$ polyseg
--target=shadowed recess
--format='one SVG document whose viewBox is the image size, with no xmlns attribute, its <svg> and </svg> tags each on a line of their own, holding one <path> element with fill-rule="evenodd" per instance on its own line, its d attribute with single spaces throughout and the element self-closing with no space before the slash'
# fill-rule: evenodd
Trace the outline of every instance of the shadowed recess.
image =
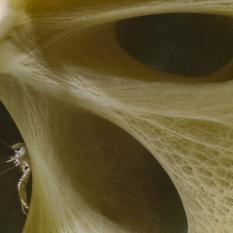
<svg viewBox="0 0 233 233">
<path fill-rule="evenodd" d="M 62 168 L 66 177 L 70 177 L 70 183 L 78 197 L 79 195 L 84 200 L 93 211 L 116 225 L 121 229 L 126 229 L 121 232 L 148 233 L 187 233 L 187 221 L 184 209 L 178 193 L 171 180 L 165 171 L 150 152 L 140 143 L 125 131 L 110 122 L 83 109 L 73 112 L 66 105 L 62 106 L 61 102 L 59 102 L 59 111 L 56 116 L 52 115 L 51 122 L 61 122 L 66 112 L 66 123 L 58 124 L 54 124 L 60 126 L 52 129 L 51 133 L 57 135 L 63 131 L 63 138 L 71 138 L 76 143 L 70 146 L 67 141 L 67 147 L 55 147 L 56 151 L 54 153 L 59 164 Z M 51 136 L 51 145 L 59 145 L 59 138 Z M 99 225 L 95 227 L 99 230 Z M 58 179 L 62 180 L 62 176 Z"/>
<path fill-rule="evenodd" d="M 17 183 L 20 178 L 22 174 L 19 168 L 15 168 L 5 174 L 0 176 L 0 228 L 0 233 L 20 233 L 22 232 L 25 220 L 25 217 L 22 212 L 18 196 L 17 187 Z M 0 101 L 0 138 L 10 145 L 20 141 L 23 141 L 21 136 L 13 120 L 8 112 Z M 13 165 L 11 164 L 6 164 L 5 161 L 7 161 L 12 154 L 12 152 L 7 146 L 0 142 L 0 173 L 5 171 Z"/>
<path fill-rule="evenodd" d="M 116 26 L 116 33 L 120 44 L 128 53 L 141 62 L 150 67 L 161 71 L 190 76 L 201 76 L 210 74 L 218 70 L 225 65 L 232 59 L 233 53 L 233 22 L 232 18 L 223 16 L 202 14 L 174 13 L 170 14 L 162 14 L 145 16 L 119 21 Z"/>
</svg>

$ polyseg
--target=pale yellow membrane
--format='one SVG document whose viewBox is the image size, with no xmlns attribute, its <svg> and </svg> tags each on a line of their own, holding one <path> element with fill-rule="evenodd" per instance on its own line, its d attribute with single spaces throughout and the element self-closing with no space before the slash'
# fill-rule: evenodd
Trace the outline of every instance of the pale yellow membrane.
<svg viewBox="0 0 233 233">
<path fill-rule="evenodd" d="M 143 188 L 144 175 L 138 177 L 137 170 L 141 166 L 146 171 L 149 162 L 142 163 L 140 159 L 147 155 L 146 148 L 163 167 L 177 188 L 186 212 L 188 223 L 188 233 L 231 233 L 233 229 L 233 103 L 232 61 L 213 75 L 191 79 L 183 76 L 153 71 L 131 58 L 118 44 L 114 31 L 114 23 L 119 20 L 149 14 L 176 12 L 194 12 L 233 16 L 233 0 L 227 0 L 180 0 L 161 1 L 145 0 L 78 0 L 34 0 L 14 1 L 0 0 L 0 10 L 6 2 L 9 7 L 0 25 L 0 98 L 13 117 L 27 145 L 32 163 L 33 179 L 33 191 L 30 210 L 23 233 L 174 233 L 176 220 L 173 227 L 168 227 L 170 220 L 162 213 L 170 208 L 165 197 L 161 196 L 158 191 Z M 159 174 L 151 174 L 150 183 L 159 178 Z M 134 187 L 134 176 L 138 185 Z M 131 171 L 130 167 L 138 168 Z M 176 212 L 172 216 L 176 219 Z"/>
</svg>

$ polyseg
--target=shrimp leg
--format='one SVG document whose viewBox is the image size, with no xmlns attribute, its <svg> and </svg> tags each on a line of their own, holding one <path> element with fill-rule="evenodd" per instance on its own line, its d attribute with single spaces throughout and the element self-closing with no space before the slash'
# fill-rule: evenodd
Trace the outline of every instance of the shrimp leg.
<svg viewBox="0 0 233 233">
<path fill-rule="evenodd" d="M 27 197 L 27 190 L 26 190 L 28 182 L 29 182 L 29 178 L 31 173 L 31 170 L 28 166 L 24 171 L 22 176 L 18 182 L 17 188 L 18 190 L 19 197 L 21 204 L 22 210 L 25 215 L 27 215 L 27 212 L 29 208 Z"/>
</svg>

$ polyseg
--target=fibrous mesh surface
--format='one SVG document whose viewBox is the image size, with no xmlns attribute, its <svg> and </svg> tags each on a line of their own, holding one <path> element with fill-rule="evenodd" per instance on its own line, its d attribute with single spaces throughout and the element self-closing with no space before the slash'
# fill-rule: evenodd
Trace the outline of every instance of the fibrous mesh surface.
<svg viewBox="0 0 233 233">
<path fill-rule="evenodd" d="M 33 174 L 33 189 L 30 211 L 24 232 L 45 233 L 72 233 L 76 232 L 99 233 L 121 232 L 170 233 L 185 231 L 185 223 L 179 210 L 183 208 L 167 197 L 175 195 L 171 190 L 164 191 L 162 180 L 157 184 L 163 191 L 154 190 L 156 178 L 161 176 L 155 172 L 157 165 L 152 165 L 154 158 L 161 164 L 175 185 L 183 203 L 188 223 L 188 233 L 231 233 L 233 228 L 233 161 L 232 144 L 233 134 L 232 61 L 214 74 L 194 79 L 149 69 L 134 59 L 120 47 L 115 34 L 115 22 L 127 18 L 156 13 L 185 12 L 215 14 L 232 17 L 233 2 L 229 0 L 221 1 L 152 1 L 89 1 L 13 1 L 1 0 L 0 5 L 0 74 L 0 98 L 12 115 L 22 134 L 31 157 Z M 169 220 L 166 210 L 174 214 Z"/>
</svg>

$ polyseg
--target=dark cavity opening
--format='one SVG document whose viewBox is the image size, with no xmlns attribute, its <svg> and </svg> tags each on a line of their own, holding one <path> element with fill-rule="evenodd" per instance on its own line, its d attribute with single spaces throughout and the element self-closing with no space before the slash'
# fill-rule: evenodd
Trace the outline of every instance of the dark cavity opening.
<svg viewBox="0 0 233 233">
<path fill-rule="evenodd" d="M 1 189 L 0 194 L 0 232 L 9 233 L 21 233 L 26 219 L 24 214 L 22 213 L 17 188 L 17 183 L 22 175 L 19 167 L 18 167 L 8 171 L 4 174 L 0 175 L 0 185 Z M 13 151 L 4 144 L 4 142 L 11 146 L 12 145 L 18 142 L 24 142 L 17 127 L 14 122 L 9 113 L 2 103 L 0 102 L 0 156 L 0 174 L 6 171 L 14 165 L 10 163 L 4 163 L 10 158 L 8 157 L 13 155 Z M 31 181 L 28 186 L 30 195 L 31 189 Z"/>
<path fill-rule="evenodd" d="M 210 74 L 218 70 L 232 60 L 233 52 L 233 22 L 232 18 L 223 16 L 202 14 L 177 13 L 171 14 L 162 14 L 145 16 L 119 21 L 116 25 L 116 32 L 119 43 L 131 56 L 150 67 L 161 71 L 190 76 L 201 76 Z"/>
</svg>

